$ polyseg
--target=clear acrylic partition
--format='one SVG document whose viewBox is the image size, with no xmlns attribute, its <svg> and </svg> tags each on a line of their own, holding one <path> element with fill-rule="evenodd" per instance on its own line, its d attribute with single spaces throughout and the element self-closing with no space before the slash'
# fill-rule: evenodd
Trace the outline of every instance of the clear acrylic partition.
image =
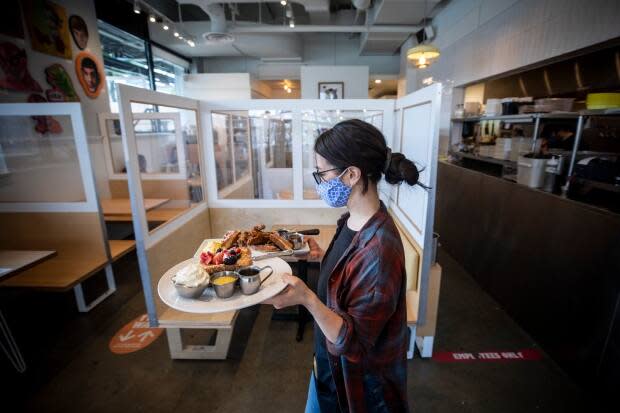
<svg viewBox="0 0 620 413">
<path fill-rule="evenodd" d="M 249 110 L 247 111 L 224 111 L 212 112 L 211 118 L 218 198 L 223 199 L 293 199 L 292 131 L 292 118 L 291 111 L 283 110 Z"/>
<path fill-rule="evenodd" d="M 85 202 L 86 198 L 80 170 L 80 166 L 73 133 L 70 115 L 61 116 L 0 116 L 0 202 Z"/>
<path fill-rule="evenodd" d="M 319 135 L 332 127 L 339 122 L 349 119 L 359 119 L 372 124 L 380 130 L 383 130 L 383 111 L 361 109 L 363 110 L 302 110 L 302 117 L 303 170 L 303 199 L 319 199 L 315 189 L 315 184 L 312 174 L 316 167 L 314 152 L 314 144 Z"/>
<path fill-rule="evenodd" d="M 206 210 L 205 196 L 203 191 L 202 140 L 200 133 L 200 123 L 199 104 L 197 100 L 121 85 L 119 89 L 120 103 L 120 119 L 124 159 L 126 160 L 128 188 L 137 244 L 142 245 L 147 249 L 172 234 L 175 230 Z M 146 107 L 151 108 L 146 112 L 141 112 Z"/>
<path fill-rule="evenodd" d="M 169 111 L 173 108 L 159 107 L 163 109 L 168 109 L 168 112 L 151 112 L 141 113 L 136 111 L 142 109 L 145 105 L 132 103 L 133 117 L 133 125 L 138 149 L 140 170 L 144 179 L 182 179 L 186 178 L 186 172 L 180 167 L 178 154 L 185 155 L 184 144 L 184 132 L 182 128 L 180 112 Z M 126 168 L 123 149 L 119 117 L 115 114 L 108 113 L 100 115 L 100 122 L 104 137 L 108 176 L 113 179 L 126 179 Z"/>
<path fill-rule="evenodd" d="M 131 102 L 131 108 L 134 115 L 133 128 L 137 151 L 137 162 L 139 170 L 142 189 L 145 201 L 144 206 L 146 212 L 163 209 L 173 210 L 180 213 L 203 201 L 202 183 L 197 136 L 197 113 L 193 110 L 183 109 L 160 105 L 155 106 L 161 112 L 142 114 L 136 112 L 143 104 Z M 150 115 L 149 119 L 142 118 Z"/>
<path fill-rule="evenodd" d="M 326 206 L 317 196 L 312 175 L 315 165 L 313 146 L 318 134 L 345 119 L 358 118 L 375 125 L 390 143 L 392 139 L 394 123 L 394 100 L 253 100 L 207 101 L 201 102 L 201 108 L 206 145 L 205 157 L 210 173 L 208 177 L 210 206 L 238 208 L 249 207 L 261 208 L 272 207 L 311 207 L 322 208 Z"/>
</svg>

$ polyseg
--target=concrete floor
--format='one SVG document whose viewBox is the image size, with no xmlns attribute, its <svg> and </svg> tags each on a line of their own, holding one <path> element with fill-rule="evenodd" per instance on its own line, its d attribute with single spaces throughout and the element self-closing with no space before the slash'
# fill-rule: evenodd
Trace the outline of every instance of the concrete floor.
<svg viewBox="0 0 620 413">
<path fill-rule="evenodd" d="M 296 324 L 271 320 L 272 307 L 260 306 L 243 310 L 237 322 L 228 360 L 222 361 L 172 361 L 169 356 L 165 334 L 144 350 L 119 356 L 108 351 L 108 341 L 123 325 L 145 312 L 134 255 L 129 255 L 115 264 L 118 292 L 88 314 L 79 314 L 74 310 L 73 293 L 55 294 L 0 290 L 2 308 L 24 353 L 29 369 L 24 375 L 17 374 L 4 358 L 0 359 L 3 380 L 2 411 L 57 412 L 109 412 L 113 411 L 178 412 L 302 412 L 305 404 L 312 357 L 312 326 L 308 324 L 303 342 L 295 342 Z M 549 358 L 538 361 L 446 363 L 416 358 L 408 363 L 408 394 L 412 411 L 428 412 L 569 412 L 594 411 L 592 402 Z M 462 351 L 515 350 L 536 347 L 535 343 L 518 327 L 454 260 L 440 251 L 439 260 L 444 268 L 435 351 Z"/>
</svg>

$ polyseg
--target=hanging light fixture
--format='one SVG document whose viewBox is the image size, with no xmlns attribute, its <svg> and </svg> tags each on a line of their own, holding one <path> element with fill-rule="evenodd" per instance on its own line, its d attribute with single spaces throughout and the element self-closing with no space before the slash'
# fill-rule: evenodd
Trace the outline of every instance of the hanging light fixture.
<svg viewBox="0 0 620 413">
<path fill-rule="evenodd" d="M 431 44 L 425 43 L 426 39 L 426 28 L 423 28 L 422 31 L 423 35 L 423 39 L 421 43 L 407 51 L 407 59 L 411 61 L 416 67 L 420 69 L 428 67 L 436 59 L 440 56 L 440 52 L 438 48 Z M 425 3 L 424 21 L 426 24 L 426 4 L 426 0 Z"/>
<path fill-rule="evenodd" d="M 295 23 L 294 19 L 290 19 L 289 22 L 289 26 L 290 28 L 294 28 L 295 27 Z"/>
<path fill-rule="evenodd" d="M 140 14 L 141 12 L 140 6 L 138 1 L 135 1 L 134 4 L 133 10 L 135 14 Z"/>
</svg>

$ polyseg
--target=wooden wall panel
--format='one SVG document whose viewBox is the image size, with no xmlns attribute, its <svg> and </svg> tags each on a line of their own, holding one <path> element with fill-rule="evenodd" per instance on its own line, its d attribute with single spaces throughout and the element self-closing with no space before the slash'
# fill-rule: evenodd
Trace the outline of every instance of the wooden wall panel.
<svg viewBox="0 0 620 413">
<path fill-rule="evenodd" d="M 188 185 L 186 180 L 142 180 L 142 187 L 145 198 L 168 198 L 172 200 L 189 200 L 189 192 Z M 128 184 L 126 180 L 109 180 L 110 191 L 112 198 L 129 198 Z"/>
<path fill-rule="evenodd" d="M 105 258 L 105 250 L 102 232 L 98 214 L 91 212 L 73 212 L 39 213 L 29 212 L 27 213 L 0 213 L 0 248 L 5 249 L 56 250 L 59 255 L 73 256 L 101 254 Z"/>
</svg>

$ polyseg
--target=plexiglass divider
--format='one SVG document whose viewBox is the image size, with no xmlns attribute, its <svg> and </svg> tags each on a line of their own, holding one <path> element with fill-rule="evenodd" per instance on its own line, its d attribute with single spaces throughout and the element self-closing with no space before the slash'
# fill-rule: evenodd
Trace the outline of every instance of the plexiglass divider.
<svg viewBox="0 0 620 413">
<path fill-rule="evenodd" d="M 134 108 L 133 119 L 138 148 L 141 158 L 142 180 L 181 180 L 187 178 L 187 171 L 179 165 L 185 165 L 185 152 L 183 148 L 184 143 L 180 117 L 179 113 L 157 112 L 137 113 Z M 127 180 L 123 149 L 119 114 L 113 113 L 99 113 L 99 125 L 103 137 L 105 161 L 109 179 Z M 165 149 L 176 151 L 176 157 L 172 162 L 164 160 L 166 159 Z M 159 147 L 162 142 L 164 148 Z"/>
<path fill-rule="evenodd" d="M 0 215 L 1 225 L 12 228 L 0 235 L 0 249 L 55 250 L 59 260 L 86 260 L 97 265 L 104 264 L 108 290 L 90 303 L 86 304 L 80 282 L 73 286 L 79 311 L 87 312 L 116 290 L 111 264 L 112 259 L 103 216 L 98 198 L 80 103 L 27 103 L 23 104 L 0 104 Z M 55 285 L 53 280 L 41 280 L 41 289 Z"/>
<path fill-rule="evenodd" d="M 0 104 L 0 212 L 99 212 L 95 183 L 80 103 L 19 103 L 17 104 Z"/>
<path fill-rule="evenodd" d="M 415 162 L 420 172 L 419 181 L 427 187 L 402 185 L 392 188 L 390 207 L 392 212 L 400 221 L 422 250 L 422 258 L 421 271 L 418 278 L 419 288 L 418 322 L 424 324 L 426 317 L 429 277 L 432 261 L 432 251 L 437 170 L 438 166 L 439 131 L 439 117 L 441 101 L 442 87 L 440 83 L 435 83 L 397 100 L 395 108 L 395 117 L 397 121 L 393 143 L 393 150 L 403 153 L 407 158 Z"/>
<path fill-rule="evenodd" d="M 130 199 L 137 254 L 149 321 L 154 326 L 159 325 L 162 315 L 167 310 L 157 295 L 157 282 L 166 270 L 179 262 L 192 256 L 201 241 L 209 236 L 209 226 L 207 205 L 203 195 L 204 181 L 204 163 L 199 105 L 197 100 L 132 87 L 120 84 L 119 88 L 120 104 L 120 117 L 123 147 L 127 173 Z M 163 181 L 156 181 L 156 185 L 152 188 L 151 181 L 145 179 L 135 129 L 138 108 L 146 105 L 159 114 L 179 116 L 183 133 L 182 155 L 176 148 L 179 169 L 186 177 L 184 181 L 185 187 L 184 191 L 176 191 L 177 195 L 169 195 L 170 199 L 163 199 L 164 205 L 172 203 L 173 207 L 182 211 L 163 225 L 151 230 L 147 218 L 148 200 L 147 194 L 152 197 L 158 197 L 157 182 L 163 186 Z"/>
<path fill-rule="evenodd" d="M 327 208 L 316 193 L 311 173 L 314 169 L 313 144 L 319 134 L 343 120 L 357 118 L 376 125 L 390 142 L 394 125 L 394 100 L 355 99 L 351 100 L 281 100 L 201 101 L 201 108 L 208 173 L 207 192 L 210 207 L 223 208 Z M 247 119 L 247 127 L 234 119 Z M 238 173 L 239 168 L 248 173 L 240 177 Z"/>
</svg>

